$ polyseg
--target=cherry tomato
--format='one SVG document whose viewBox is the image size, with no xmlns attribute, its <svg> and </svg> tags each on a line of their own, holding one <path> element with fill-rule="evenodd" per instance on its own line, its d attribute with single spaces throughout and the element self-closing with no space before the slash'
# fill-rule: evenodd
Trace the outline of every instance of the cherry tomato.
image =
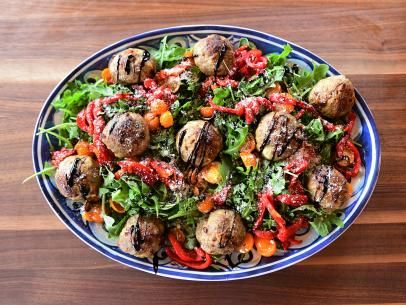
<svg viewBox="0 0 406 305">
<path fill-rule="evenodd" d="M 214 203 L 211 197 L 206 197 L 204 200 L 200 201 L 197 205 L 198 210 L 202 213 L 204 214 L 208 213 L 213 209 L 214 205 Z"/>
<path fill-rule="evenodd" d="M 165 111 L 160 117 L 160 123 L 162 127 L 167 128 L 171 127 L 172 126 L 174 122 L 173 117 L 170 111 Z"/>
<path fill-rule="evenodd" d="M 158 116 L 166 112 L 169 108 L 167 104 L 162 100 L 160 99 L 156 99 L 151 103 L 150 108 L 151 112 L 157 116 Z"/>
<path fill-rule="evenodd" d="M 237 250 L 241 253 L 247 253 L 252 250 L 252 249 L 254 245 L 254 238 L 252 234 L 247 232 L 244 238 L 244 239 L 243 243 L 239 246 Z"/>
<path fill-rule="evenodd" d="M 89 222 L 103 223 L 104 221 L 102 215 L 101 205 L 95 205 L 89 210 L 91 211 L 85 211 L 82 215 L 83 219 Z"/>
<path fill-rule="evenodd" d="M 123 208 L 120 203 L 116 202 L 111 199 L 110 198 L 109 203 L 111 208 L 116 212 L 121 214 L 125 212 L 124 206 Z"/>
<path fill-rule="evenodd" d="M 263 238 L 255 237 L 255 245 L 257 250 L 259 254 L 265 257 L 268 257 L 273 256 L 276 251 L 276 244 L 274 240 L 273 239 L 271 240 Z"/>
</svg>

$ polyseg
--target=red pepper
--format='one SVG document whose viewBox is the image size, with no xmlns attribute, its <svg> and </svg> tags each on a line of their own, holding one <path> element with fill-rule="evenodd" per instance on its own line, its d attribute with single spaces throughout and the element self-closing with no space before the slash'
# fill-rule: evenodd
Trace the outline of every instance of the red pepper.
<svg viewBox="0 0 406 305">
<path fill-rule="evenodd" d="M 355 123 L 356 118 L 356 114 L 353 112 L 351 112 L 348 116 L 348 121 L 346 125 L 343 129 L 343 131 L 349 134 L 351 134 L 353 128 Z"/>
<path fill-rule="evenodd" d="M 77 152 L 73 149 L 69 149 L 64 147 L 61 150 L 57 151 L 51 152 L 51 162 L 53 166 L 58 167 L 61 162 L 67 157 L 75 154 Z"/>
<path fill-rule="evenodd" d="M 185 262 L 200 262 L 204 261 L 204 256 L 205 252 L 202 250 L 197 252 L 197 251 L 188 250 L 184 249 L 181 243 L 177 240 L 175 235 L 172 233 L 168 233 L 168 238 L 172 246 L 175 253 L 179 258 L 181 260 Z M 203 251 L 203 256 L 201 255 L 202 253 L 201 251 Z"/>
<path fill-rule="evenodd" d="M 224 204 L 226 200 L 231 189 L 231 185 L 228 185 L 224 187 L 219 191 L 213 194 L 211 197 L 215 205 L 220 206 Z"/>
<path fill-rule="evenodd" d="M 278 232 L 277 237 L 282 243 L 283 248 L 284 247 L 285 251 L 290 245 L 292 243 L 296 244 L 301 242 L 294 239 L 295 234 L 299 229 L 304 228 L 308 226 L 308 221 L 302 216 L 301 216 L 292 224 L 289 226 L 285 226 L 278 228 Z"/>
<path fill-rule="evenodd" d="M 253 226 L 254 231 L 255 230 L 261 226 L 264 218 L 267 207 L 273 202 L 272 192 L 267 192 L 269 193 L 262 193 L 258 194 L 258 201 L 257 205 L 258 209 L 258 216 Z"/>
<path fill-rule="evenodd" d="M 241 75 L 248 78 L 256 74 L 260 74 L 266 68 L 268 60 L 265 56 L 262 56 L 261 50 L 257 49 L 248 50 L 248 46 L 245 45 L 236 50 L 234 54 L 235 60 L 235 64 L 234 69 Z"/>
<path fill-rule="evenodd" d="M 344 174 L 348 181 L 351 177 L 355 177 L 358 173 L 361 165 L 361 157 L 359 152 L 355 145 L 352 143 L 350 139 L 348 134 L 345 136 L 337 143 L 336 148 L 336 159 L 342 159 L 344 155 L 344 150 L 347 146 L 354 154 L 354 164 L 352 168 L 353 169 L 346 169 L 341 167 L 337 165 L 336 168 Z"/>
<path fill-rule="evenodd" d="M 302 184 L 298 178 L 293 176 L 292 176 L 289 182 L 288 189 L 290 194 L 301 195 L 305 194 L 304 193 L 304 188 Z"/>
<path fill-rule="evenodd" d="M 297 158 L 299 159 L 295 159 L 292 161 L 287 165 L 284 168 L 285 171 L 288 171 L 294 174 L 298 175 L 305 171 L 309 165 L 309 161 L 306 161 L 308 160 L 301 158 Z"/>
<path fill-rule="evenodd" d="M 115 173 L 116 180 L 120 178 L 122 174 L 127 173 L 134 174 L 138 176 L 139 176 L 142 181 L 150 186 L 154 185 L 159 179 L 159 178 L 153 169 L 147 166 L 142 164 L 139 162 L 129 160 L 125 160 L 123 161 L 119 161 L 118 164 L 121 168 L 121 170 Z"/>
<path fill-rule="evenodd" d="M 287 205 L 295 207 L 297 207 L 305 204 L 309 201 L 306 195 L 285 194 L 284 194 L 280 195 L 278 195 L 275 199 L 280 202 Z"/>
<path fill-rule="evenodd" d="M 269 240 L 273 239 L 277 236 L 277 232 L 269 231 L 257 230 L 253 230 L 254 235 L 260 238 L 269 239 Z"/>
<path fill-rule="evenodd" d="M 182 265 L 189 267 L 193 269 L 200 270 L 207 269 L 212 263 L 212 258 L 209 254 L 205 252 L 204 262 L 190 262 L 184 261 L 177 256 L 170 247 L 166 247 L 165 250 L 168 256 L 168 257 Z"/>
</svg>

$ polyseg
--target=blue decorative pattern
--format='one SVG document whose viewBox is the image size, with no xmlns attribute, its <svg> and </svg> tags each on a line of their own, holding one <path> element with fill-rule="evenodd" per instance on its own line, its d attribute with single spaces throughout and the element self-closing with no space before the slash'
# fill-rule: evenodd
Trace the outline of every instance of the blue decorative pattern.
<svg viewBox="0 0 406 305">
<path fill-rule="evenodd" d="M 362 145 L 363 166 L 360 175 L 353 182 L 354 193 L 343 213 L 344 229 L 337 228 L 323 239 L 312 230 L 298 234 L 298 239 L 303 239 L 303 243 L 286 251 L 279 251 L 277 256 L 270 258 L 262 258 L 254 251 L 242 258 L 234 253 L 229 259 L 216 262 L 210 270 L 202 271 L 190 270 L 171 263 L 164 254 L 160 255 L 158 275 L 175 278 L 191 280 L 206 280 L 210 281 L 231 280 L 256 276 L 276 271 L 296 263 L 320 251 L 342 234 L 354 221 L 364 208 L 372 193 L 377 180 L 380 164 L 380 144 L 377 130 L 371 113 L 362 97 L 356 92 L 357 103 L 355 109 L 359 117 L 353 135 Z M 176 42 L 186 46 L 192 45 L 196 40 L 212 33 L 218 33 L 229 38 L 235 43 L 242 37 L 247 37 L 266 53 L 281 51 L 283 45 L 289 43 L 294 48 L 290 60 L 294 61 L 303 67 L 312 67 L 312 62 L 327 63 L 309 51 L 283 39 L 264 33 L 248 29 L 229 26 L 201 25 L 199 26 L 186 26 L 169 28 L 152 31 L 130 37 L 105 48 L 85 60 L 57 85 L 45 102 L 37 121 L 34 134 L 32 152 L 35 171 L 41 171 L 44 161 L 49 160 L 49 147 L 44 137 L 34 135 L 39 127 L 49 126 L 53 125 L 56 119 L 55 113 L 50 104 L 64 89 L 69 81 L 82 77 L 88 71 L 101 69 L 105 67 L 112 54 L 129 47 L 140 46 L 147 48 L 157 48 L 161 39 L 167 35 L 170 42 Z M 37 180 L 43 194 L 54 212 L 67 227 L 78 237 L 94 249 L 114 260 L 131 267 L 151 273 L 154 273 L 151 261 L 136 258 L 122 252 L 115 246 L 115 242 L 107 239 L 100 227 L 84 223 L 77 211 L 69 207 L 64 197 L 60 195 L 51 178 L 38 176 Z M 330 74 L 340 74 L 336 69 L 330 66 Z M 238 266 L 235 264 L 242 259 Z"/>
</svg>

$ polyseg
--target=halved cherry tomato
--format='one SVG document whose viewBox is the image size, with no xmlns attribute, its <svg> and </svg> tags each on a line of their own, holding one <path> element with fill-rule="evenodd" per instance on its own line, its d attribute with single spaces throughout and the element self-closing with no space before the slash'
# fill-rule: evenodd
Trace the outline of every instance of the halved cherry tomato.
<svg viewBox="0 0 406 305">
<path fill-rule="evenodd" d="M 214 109 L 211 107 L 203 107 L 200 109 L 200 113 L 203 118 L 210 118 L 212 117 L 214 113 Z"/>
<path fill-rule="evenodd" d="M 85 211 L 82 215 L 83 219 L 89 222 L 103 223 L 104 221 L 102 215 L 102 210 L 100 205 L 95 205 L 89 210 L 91 211 Z"/>
<path fill-rule="evenodd" d="M 189 50 L 185 52 L 183 56 L 186 57 L 193 57 L 193 52 Z"/>
<path fill-rule="evenodd" d="M 212 184 L 217 184 L 221 183 L 222 179 L 221 173 L 220 171 L 221 163 L 216 161 L 207 165 L 202 169 L 201 174 L 203 179 Z"/>
<path fill-rule="evenodd" d="M 108 83 L 111 82 L 111 73 L 109 69 L 110 68 L 106 68 L 102 71 L 101 75 L 104 81 Z"/>
<path fill-rule="evenodd" d="M 111 208 L 116 212 L 121 214 L 125 212 L 125 208 L 121 206 L 121 204 L 112 200 L 111 198 L 109 201 L 109 203 Z"/>
<path fill-rule="evenodd" d="M 160 119 L 160 123 L 162 127 L 167 128 L 171 127 L 172 126 L 174 122 L 172 114 L 170 111 L 167 111 L 162 114 L 161 113 Z"/>
<path fill-rule="evenodd" d="M 207 196 L 204 200 L 200 201 L 197 205 L 198 210 L 202 213 L 205 214 L 210 212 L 213 208 L 214 207 L 214 203 L 211 197 L 209 196 Z"/>
<path fill-rule="evenodd" d="M 252 234 L 248 232 L 245 235 L 243 243 L 238 247 L 237 251 L 238 251 L 241 253 L 247 253 L 252 250 L 252 249 L 254 245 L 254 238 Z"/>
<path fill-rule="evenodd" d="M 273 239 L 271 240 L 263 238 L 257 237 L 256 235 L 255 240 L 255 245 L 258 252 L 261 256 L 269 257 L 273 255 L 276 251 L 276 244 L 274 240 Z"/>
<path fill-rule="evenodd" d="M 151 102 L 150 108 L 151 112 L 157 116 L 158 116 L 166 112 L 169 108 L 167 104 L 162 100 L 161 99 L 157 99 Z"/>
<path fill-rule="evenodd" d="M 246 167 L 253 167 L 257 165 L 257 158 L 255 154 L 248 152 L 242 152 L 241 151 L 240 156 L 243 162 Z"/>
<path fill-rule="evenodd" d="M 79 141 L 75 146 L 74 148 L 79 156 L 80 155 L 92 156 L 93 154 L 90 149 L 90 144 L 88 142 L 84 141 Z"/>
<path fill-rule="evenodd" d="M 144 117 L 146 121 L 150 131 L 155 131 L 159 130 L 160 126 L 160 122 L 158 117 L 154 114 L 151 112 L 147 112 L 144 116 Z"/>
</svg>

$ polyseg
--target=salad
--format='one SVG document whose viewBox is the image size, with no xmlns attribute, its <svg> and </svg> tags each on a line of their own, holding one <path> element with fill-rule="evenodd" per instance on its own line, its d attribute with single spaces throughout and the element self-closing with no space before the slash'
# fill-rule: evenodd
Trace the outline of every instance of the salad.
<svg viewBox="0 0 406 305">
<path fill-rule="evenodd" d="M 281 53 L 265 54 L 247 39 L 243 38 L 235 46 L 225 37 L 214 34 L 201 39 L 189 49 L 162 39 L 159 49 L 128 48 L 112 56 L 106 68 L 87 72 L 82 79 L 73 81 L 53 103 L 53 107 L 63 114 L 62 123 L 37 132 L 47 138 L 51 151 L 50 162 L 46 162 L 40 174 L 54 177 L 56 186 L 62 195 L 80 205 L 79 213 L 85 222 L 98 222 L 123 252 L 138 257 L 154 257 L 161 248 L 174 263 L 194 269 L 206 269 L 215 261 L 236 252 L 246 254 L 253 250 L 265 257 L 273 256 L 278 249 L 286 250 L 302 241 L 296 239 L 296 233 L 312 227 L 320 236 L 325 236 L 336 226 L 343 226 L 339 213 L 352 194 L 351 179 L 358 174 L 362 161 L 358 146 L 350 137 L 356 116 L 352 109 L 355 102 L 354 86 L 344 75 L 326 77 L 328 65 L 314 63 L 311 71 L 305 70 L 287 58 L 293 49 L 287 44 Z"/>
</svg>

